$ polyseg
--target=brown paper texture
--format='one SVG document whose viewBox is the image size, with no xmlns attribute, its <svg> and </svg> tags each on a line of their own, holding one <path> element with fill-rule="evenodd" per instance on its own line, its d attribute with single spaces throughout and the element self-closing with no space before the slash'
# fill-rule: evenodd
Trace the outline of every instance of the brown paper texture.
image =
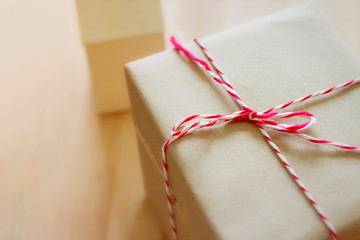
<svg viewBox="0 0 360 240">
<path fill-rule="evenodd" d="M 331 239 L 327 230 L 256 127 L 250 123 L 241 122 L 196 132 L 170 145 L 168 157 L 170 179 L 176 200 L 175 211 L 179 239 Z M 355 78 L 360 76 L 360 63 L 313 4 L 306 3 L 234 29 L 201 39 L 226 74 L 241 97 L 254 110 L 260 111 Z M 126 66 L 128 84 L 135 122 L 137 126 L 144 173 L 149 198 L 157 213 L 158 217 L 170 239 L 168 217 L 163 181 L 157 170 L 161 167 L 161 146 L 169 137 L 171 128 L 180 118 L 199 113 L 228 113 L 239 109 L 233 100 L 218 86 L 210 82 L 200 69 L 173 49 L 131 63 Z M 360 155 L 344 151 L 336 151 L 284 133 L 268 132 L 335 226 L 341 239 L 360 239 Z M 319 121 L 308 133 L 321 138 L 359 145 L 360 141 L 360 87 L 355 87 L 288 110 L 305 110 L 314 114 Z M 197 55 L 202 56 L 201 52 L 194 42 L 185 46 Z"/>
</svg>

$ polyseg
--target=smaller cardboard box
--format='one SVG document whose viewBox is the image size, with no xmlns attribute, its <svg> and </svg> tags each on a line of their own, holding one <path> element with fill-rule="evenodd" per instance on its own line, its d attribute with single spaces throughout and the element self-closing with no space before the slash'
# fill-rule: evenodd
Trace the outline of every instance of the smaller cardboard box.
<svg viewBox="0 0 360 240">
<path fill-rule="evenodd" d="M 77 0 L 79 18 L 83 41 L 85 45 L 91 72 L 96 100 L 99 113 L 107 113 L 127 110 L 131 109 L 126 84 L 123 64 L 155 53 L 164 50 L 163 34 L 164 30 L 161 8 L 159 0 L 141 0 L 125 1 L 121 0 L 107 1 L 97 0 L 93 1 L 83 0 Z"/>
</svg>

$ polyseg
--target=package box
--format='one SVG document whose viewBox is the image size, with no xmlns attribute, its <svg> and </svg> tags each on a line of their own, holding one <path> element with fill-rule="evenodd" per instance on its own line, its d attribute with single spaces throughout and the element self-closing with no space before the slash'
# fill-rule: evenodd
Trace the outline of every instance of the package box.
<svg viewBox="0 0 360 240">
<path fill-rule="evenodd" d="M 176 199 L 174 206 L 179 239 L 317 239 L 330 239 L 330 235 L 325 227 L 256 127 L 250 123 L 242 122 L 204 130 L 183 138 L 170 146 L 168 154 L 169 171 L 172 191 Z M 355 57 L 315 6 L 310 2 L 233 29 L 200 40 L 216 59 L 244 101 L 255 110 L 261 111 L 360 76 L 360 61 Z M 162 175 L 161 146 L 169 138 L 172 126 L 181 118 L 200 113 L 224 114 L 239 110 L 234 101 L 218 86 L 210 82 L 204 74 L 190 61 L 174 50 L 169 50 L 125 65 L 128 84 L 143 165 L 144 176 L 149 198 L 169 239 L 171 238 L 168 212 Z M 341 239 L 356 239 L 360 234 L 360 163 L 358 154 L 340 151 L 310 143 L 295 136 L 283 133 L 270 132 L 271 136 L 335 226 Z M 309 111 L 317 117 L 318 123 L 309 132 L 313 135 L 326 139 L 355 144 L 360 143 L 360 131 L 353 127 L 360 125 L 359 96 L 359 86 L 352 89 L 301 105 L 297 110 Z M 185 46 L 200 57 L 202 52 L 194 42 Z"/>
<path fill-rule="evenodd" d="M 99 113 L 105 113 L 128 110 L 130 109 L 130 105 L 128 97 L 123 65 L 128 62 L 164 50 L 163 33 L 164 29 L 163 25 L 161 8 L 159 0 L 137 0 L 133 1 L 121 0 L 107 0 L 103 1 L 97 0 L 77 0 L 78 12 L 83 41 L 85 45 L 92 76 L 94 89 Z"/>
</svg>

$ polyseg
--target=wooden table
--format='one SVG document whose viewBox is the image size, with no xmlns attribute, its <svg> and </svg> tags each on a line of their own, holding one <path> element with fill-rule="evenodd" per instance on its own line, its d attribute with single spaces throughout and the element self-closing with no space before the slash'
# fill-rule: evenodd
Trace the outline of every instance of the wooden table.
<svg viewBox="0 0 360 240">
<path fill-rule="evenodd" d="M 161 232 L 147 203 L 143 186 L 134 130 L 130 113 L 125 113 L 98 117 L 95 110 L 88 67 L 85 54 L 80 42 L 74 0 L 58 1 L 35 0 L 37 1 L 14 0 L 1 2 L 0 11 L 0 28 L 2 32 L 0 63 L 2 67 L 0 73 L 0 136 L 0 239 L 109 239 L 113 240 L 161 239 Z M 170 33 L 181 32 L 185 40 L 190 40 L 194 37 L 201 37 L 254 19 L 301 2 L 297 0 L 276 0 L 272 1 L 258 0 L 249 1 L 179 0 L 162 0 L 167 38 Z M 360 57 L 360 0 L 318 0 L 317 3 L 353 51 Z"/>
</svg>

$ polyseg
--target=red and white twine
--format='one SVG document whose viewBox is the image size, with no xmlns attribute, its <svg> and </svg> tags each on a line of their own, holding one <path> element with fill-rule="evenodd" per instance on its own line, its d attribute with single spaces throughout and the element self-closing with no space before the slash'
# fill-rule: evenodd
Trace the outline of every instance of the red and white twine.
<svg viewBox="0 0 360 240">
<path fill-rule="evenodd" d="M 241 110 L 227 114 L 197 114 L 182 119 L 175 124 L 171 131 L 171 138 L 163 144 L 162 151 L 163 173 L 164 174 L 166 195 L 170 218 L 171 229 L 173 240 L 177 240 L 177 233 L 173 203 L 173 197 L 170 191 L 170 186 L 167 160 L 166 155 L 169 145 L 173 142 L 182 137 L 200 129 L 223 124 L 234 121 L 246 121 L 253 122 L 259 129 L 282 163 L 284 164 L 285 168 L 299 187 L 329 231 L 333 239 L 339 239 L 334 227 L 297 175 L 277 146 L 272 140 L 267 131 L 270 129 L 282 132 L 294 134 L 307 140 L 313 143 L 324 144 L 335 148 L 353 151 L 360 153 L 360 148 L 358 147 L 346 144 L 317 138 L 306 134 L 300 131 L 309 127 L 316 122 L 316 118 L 310 113 L 305 111 L 285 112 L 275 112 L 278 110 L 282 110 L 286 108 L 313 98 L 347 88 L 360 82 L 360 78 L 355 79 L 339 85 L 320 91 L 314 93 L 280 105 L 261 112 L 254 111 L 243 102 L 232 86 L 227 78 L 211 56 L 205 47 L 195 38 L 195 42 L 199 45 L 206 57 L 210 62 L 216 72 L 213 71 L 205 61 L 197 57 L 191 53 L 176 41 L 174 37 L 171 37 L 171 42 L 177 50 L 183 53 L 208 74 L 209 78 L 220 84 L 235 100 L 238 104 Z M 305 123 L 290 125 L 276 122 L 277 119 L 287 119 L 295 116 L 307 119 Z"/>
</svg>

